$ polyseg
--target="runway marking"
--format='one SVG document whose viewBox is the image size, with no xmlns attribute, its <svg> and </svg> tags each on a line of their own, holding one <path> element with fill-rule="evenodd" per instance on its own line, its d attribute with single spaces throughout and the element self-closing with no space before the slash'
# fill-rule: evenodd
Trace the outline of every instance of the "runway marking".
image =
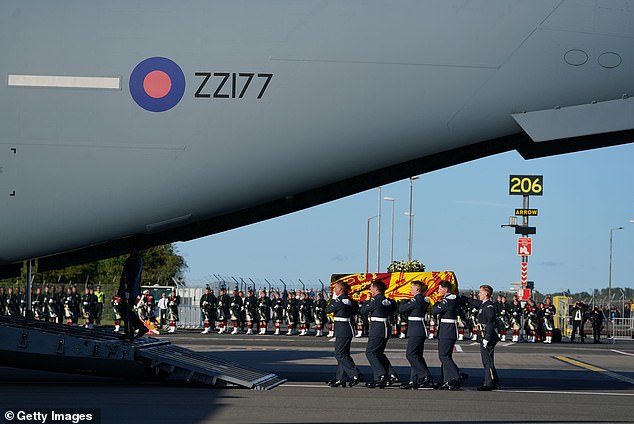
<svg viewBox="0 0 634 424">
<path fill-rule="evenodd" d="M 503 344 L 500 346 L 506 347 L 516 344 L 513 342 L 509 342 L 504 344 Z"/>
<path fill-rule="evenodd" d="M 585 363 L 574 359 L 563 356 L 555 356 L 555 358 L 561 361 L 566 362 L 579 367 L 587 369 L 591 371 L 600 372 L 606 372 L 607 370 L 588 364 Z"/>
<path fill-rule="evenodd" d="M 479 342 L 474 342 L 470 344 L 468 345 L 470 346 L 479 345 Z"/>
<path fill-rule="evenodd" d="M 595 392 L 573 391 L 562 391 L 540 390 L 512 390 L 505 389 L 501 390 L 495 390 L 495 392 L 520 393 L 533 394 L 553 394 L 576 395 L 584 395 L 607 396 L 625 396 L 634 397 L 634 393 L 623 393 Z M 324 384 L 301 384 L 285 383 L 279 387 L 306 388 L 329 389 L 331 388 Z M 432 388 L 422 388 L 418 390 L 435 390 Z M 398 388 L 395 385 L 393 388 Z"/>
<path fill-rule="evenodd" d="M 454 351 L 457 352 L 458 352 L 462 353 L 463 351 L 462 347 L 459 345 L 455 345 L 454 347 Z"/>
<path fill-rule="evenodd" d="M 634 393 L 618 393 L 596 392 L 570 391 L 559 391 L 537 390 L 497 390 L 498 392 L 521 393 L 528 393 L 559 394 L 582 395 L 608 396 L 628 396 L 633 397 Z"/>
<path fill-rule="evenodd" d="M 634 379 L 613 372 L 593 365 L 589 364 L 570 358 L 563 356 L 555 356 L 554 358 L 588 370 L 598 372 L 612 378 L 634 385 Z"/>
<path fill-rule="evenodd" d="M 634 356 L 634 354 L 630 353 L 617 350 L 613 349 L 610 350 L 613 351 L 613 352 L 621 354 L 630 356 Z"/>
</svg>

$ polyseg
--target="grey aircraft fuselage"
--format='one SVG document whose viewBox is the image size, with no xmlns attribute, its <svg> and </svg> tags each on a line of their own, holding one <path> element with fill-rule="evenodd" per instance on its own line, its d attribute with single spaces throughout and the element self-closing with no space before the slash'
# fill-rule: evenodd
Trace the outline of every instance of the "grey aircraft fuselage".
<svg viewBox="0 0 634 424">
<path fill-rule="evenodd" d="M 124 252 L 123 239 L 146 245 L 197 237 L 285 213 L 420 172 L 515 148 L 512 136 L 523 133 L 526 147 L 569 138 L 565 151 L 575 151 L 575 143 L 587 136 L 627 132 L 634 128 L 634 108 L 628 96 L 634 93 L 634 0 L 229 0 L 109 0 L 101 2 L 72 0 L 3 0 L 0 4 L 0 232 L 0 266 L 31 259 L 103 247 L 94 257 Z M 484 149 L 489 140 L 496 140 L 496 151 Z M 467 151 L 466 160 L 447 156 Z M 368 177 L 392 169 L 377 180 Z"/>
</svg>

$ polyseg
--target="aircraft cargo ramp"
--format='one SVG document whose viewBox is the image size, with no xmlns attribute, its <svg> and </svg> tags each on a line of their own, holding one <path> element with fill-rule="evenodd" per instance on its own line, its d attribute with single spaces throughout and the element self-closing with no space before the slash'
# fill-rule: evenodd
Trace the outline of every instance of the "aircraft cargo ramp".
<svg viewBox="0 0 634 424">
<path fill-rule="evenodd" d="M 91 330 L 79 327 L 55 324 L 15 317 L 0 316 L 0 365 L 60 372 L 77 373 L 126 378 L 153 380 L 176 380 L 222 387 L 239 387 L 264 390 L 274 388 L 285 381 L 276 375 L 252 369 L 174 345 L 168 341 L 151 338 L 142 338 L 129 342 L 122 341 L 115 333 L 105 330 Z"/>
</svg>

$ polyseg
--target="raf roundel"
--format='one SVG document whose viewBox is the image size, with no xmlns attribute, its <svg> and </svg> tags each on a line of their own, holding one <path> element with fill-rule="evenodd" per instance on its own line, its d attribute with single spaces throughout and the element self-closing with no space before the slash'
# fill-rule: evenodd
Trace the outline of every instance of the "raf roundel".
<svg viewBox="0 0 634 424">
<path fill-rule="evenodd" d="M 161 112 L 166 111 L 174 107 L 180 101 L 184 94 L 185 90 L 185 77 L 183 71 L 176 63 L 169 59 L 162 57 L 153 57 L 144 60 L 135 67 L 131 74 L 129 84 L 130 93 L 135 102 L 144 109 L 153 112 Z"/>
</svg>

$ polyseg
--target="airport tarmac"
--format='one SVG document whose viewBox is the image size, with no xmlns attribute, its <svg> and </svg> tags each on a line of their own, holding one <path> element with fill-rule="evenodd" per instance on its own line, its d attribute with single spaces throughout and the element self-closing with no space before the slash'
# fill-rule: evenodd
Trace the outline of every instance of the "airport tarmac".
<svg viewBox="0 0 634 424">
<path fill-rule="evenodd" d="M 336 363 L 332 355 L 333 341 L 312 336 L 205 335 L 192 331 L 180 331 L 176 334 L 156 336 L 180 346 L 277 374 L 288 381 L 277 388 L 267 391 L 125 381 L 89 376 L 69 375 L 0 367 L 0 404 L 5 410 L 23 408 L 99 408 L 102 423 L 134 423 L 285 422 L 390 422 L 407 423 L 422 422 L 615 423 L 634 422 L 634 341 L 598 345 L 559 343 L 551 345 L 501 342 L 496 349 L 496 363 L 502 386 L 501 391 L 481 392 L 474 390 L 482 384 L 483 375 L 478 344 L 471 341 L 459 342 L 454 358 L 459 367 L 470 375 L 463 390 L 450 392 L 433 390 L 404 391 L 397 388 L 371 389 L 360 386 L 353 388 L 330 388 L 323 383 L 333 377 Z M 404 355 L 406 340 L 390 339 L 386 352 L 403 380 L 409 376 L 409 366 Z M 352 356 L 368 379 L 371 375 L 364 351 L 366 338 L 353 340 Z M 437 341 L 427 341 L 425 357 L 435 377 L 439 376 L 439 363 L 436 351 Z"/>
</svg>

